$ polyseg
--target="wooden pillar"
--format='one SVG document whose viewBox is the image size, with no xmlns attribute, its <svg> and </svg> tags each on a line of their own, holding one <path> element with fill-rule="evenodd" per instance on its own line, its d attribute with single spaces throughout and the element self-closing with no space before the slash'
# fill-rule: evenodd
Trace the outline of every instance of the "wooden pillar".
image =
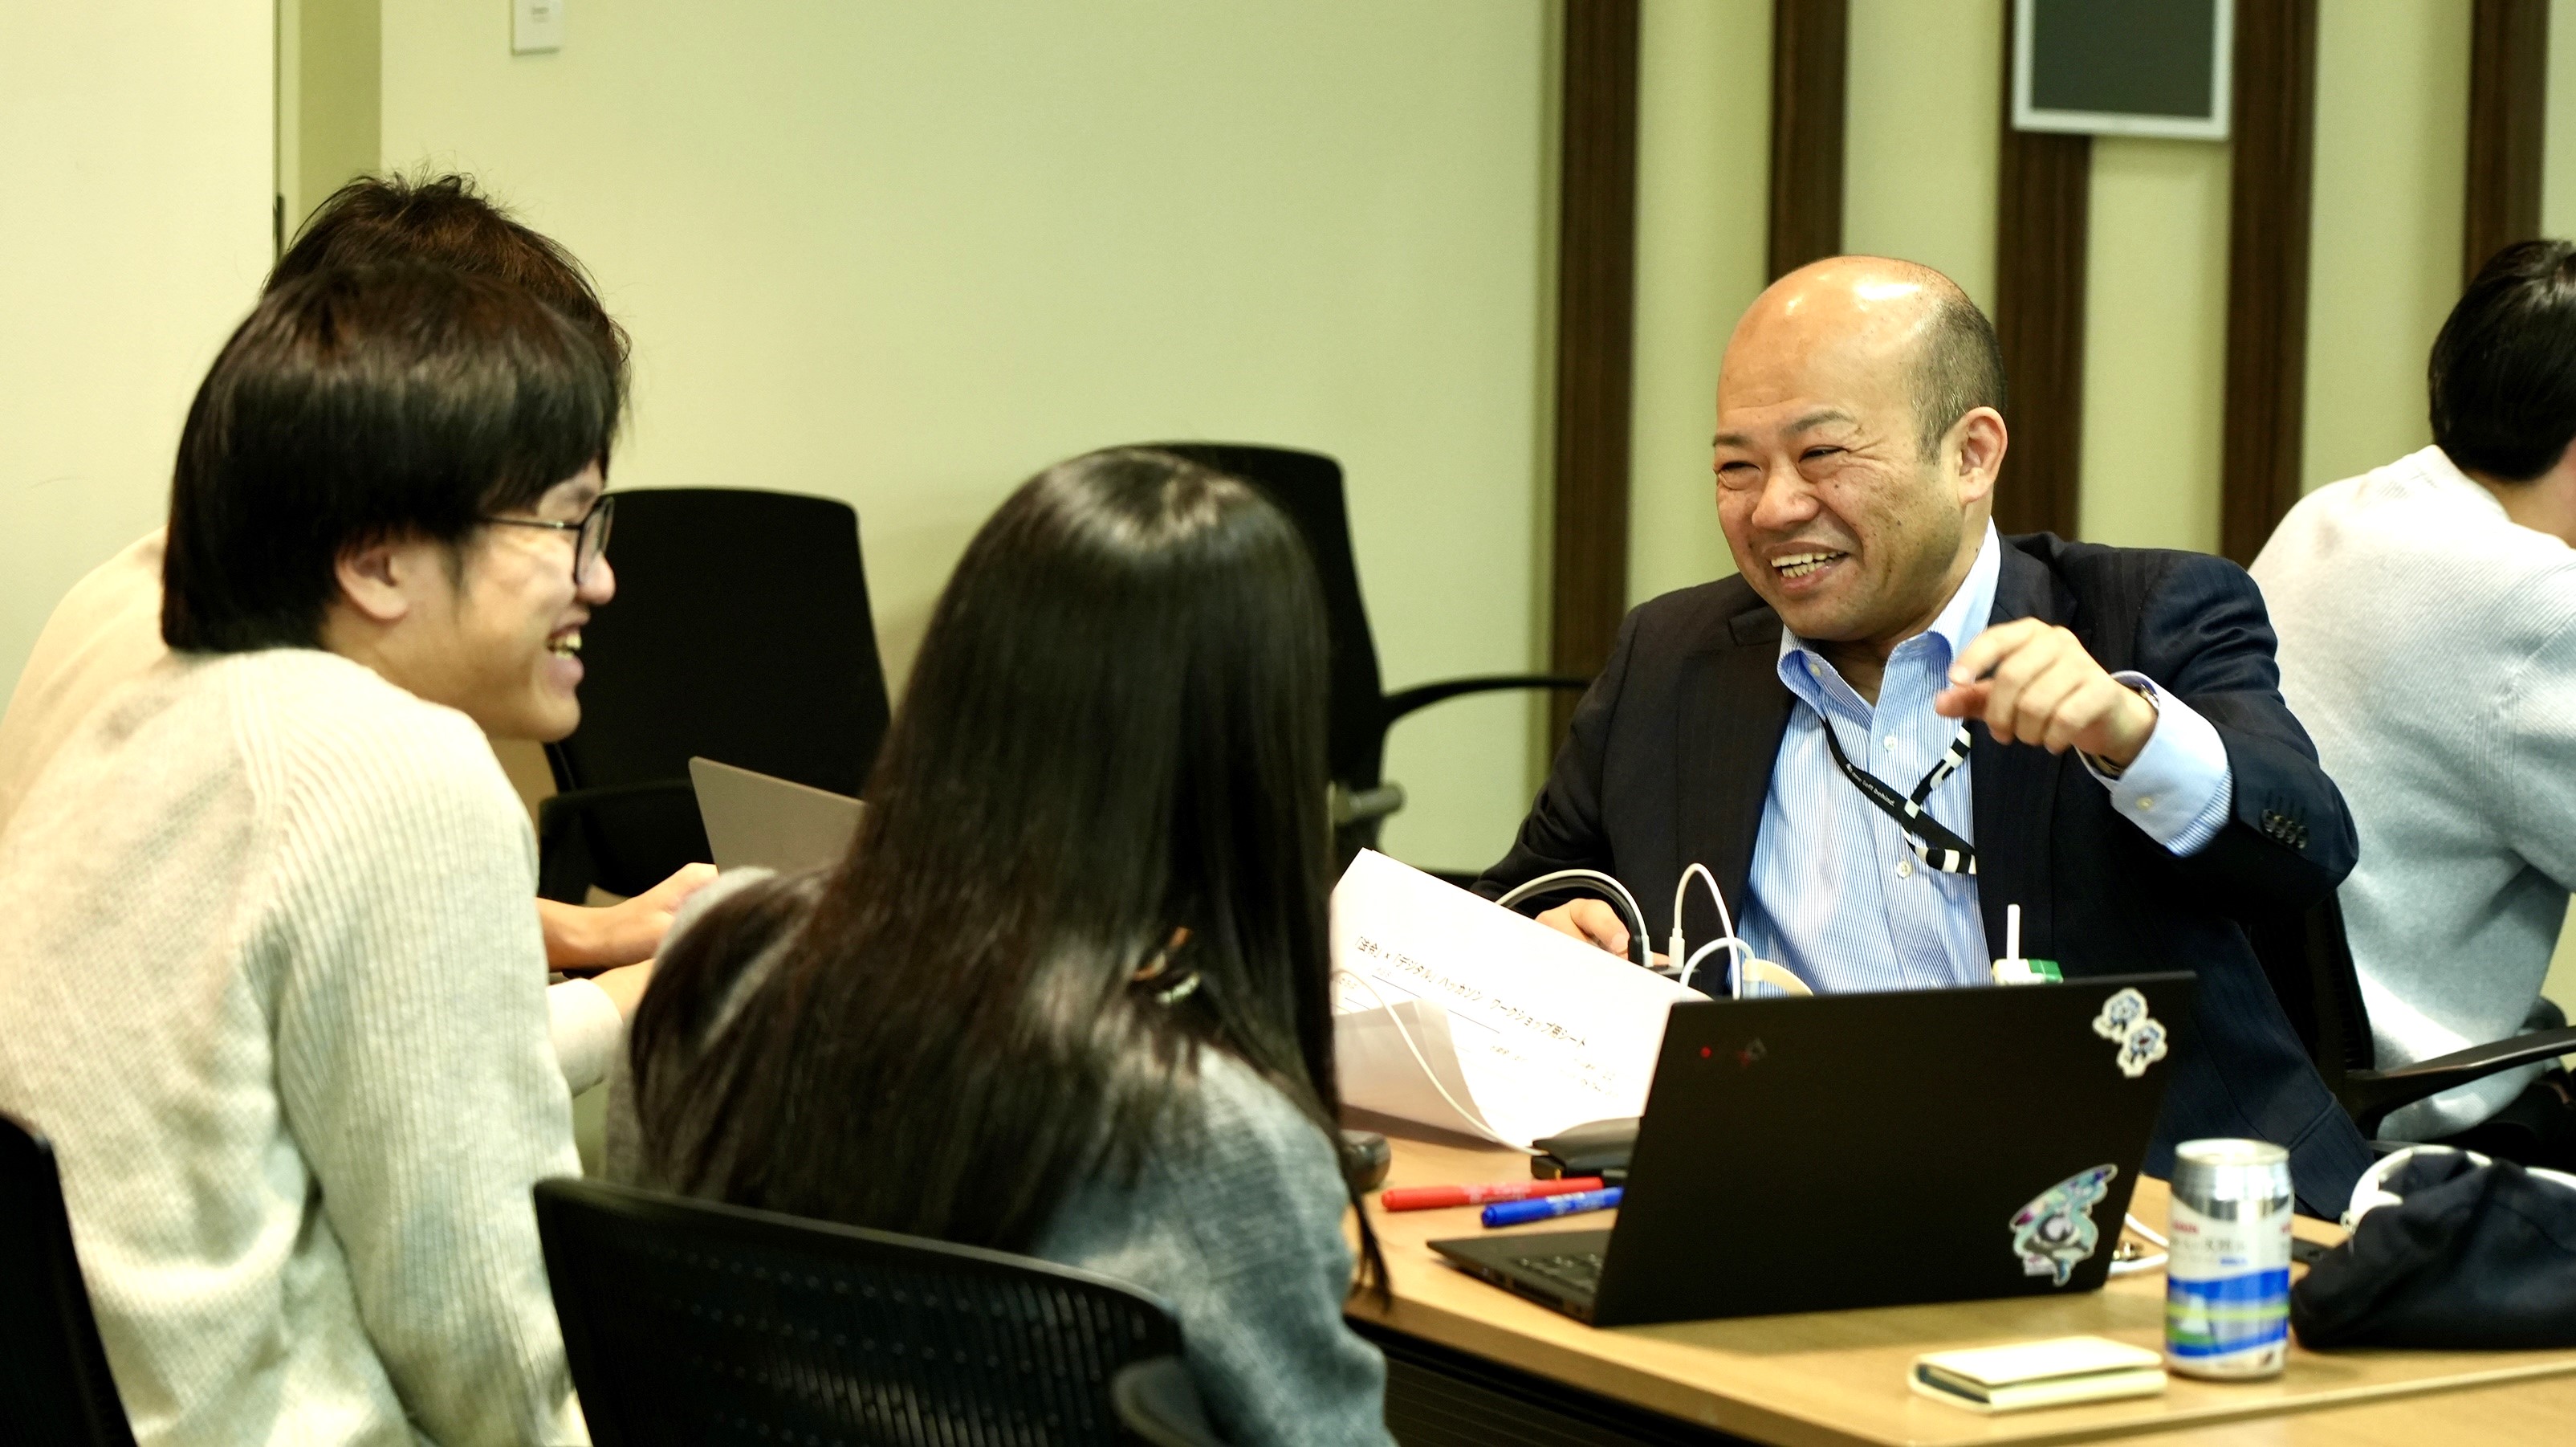
<svg viewBox="0 0 2576 1447">
<path fill-rule="evenodd" d="M 2005 14 L 1994 318 L 2007 376 L 2010 443 L 1996 493 L 1993 521 L 2004 534 L 2048 531 L 2074 538 L 2079 528 L 2091 136 L 2019 131 L 2012 124 L 2013 9 L 2008 3 Z"/>
<path fill-rule="evenodd" d="M 1626 609 L 1635 259 L 1639 0 L 1565 0 L 1562 85 L 1551 672 L 1589 676 L 1603 667 Z M 1553 696 L 1553 736 L 1562 738 L 1578 696 L 1562 692 Z"/>
<path fill-rule="evenodd" d="M 2463 254 L 2464 282 L 2507 245 L 2541 236 L 2542 163 L 2547 75 L 2549 0 L 2476 0 L 2473 8 Z"/>
<path fill-rule="evenodd" d="M 2309 286 L 2318 11 L 2316 0 L 2239 0 L 2233 63 L 2231 216 L 2222 487 L 2222 552 L 2239 563 L 2250 563 L 2281 517 L 2300 497 Z"/>
<path fill-rule="evenodd" d="M 1775 0 L 1772 51 L 1772 132 L 1767 273 L 1772 280 L 1806 263 L 1842 252 L 1849 0 Z"/>
</svg>

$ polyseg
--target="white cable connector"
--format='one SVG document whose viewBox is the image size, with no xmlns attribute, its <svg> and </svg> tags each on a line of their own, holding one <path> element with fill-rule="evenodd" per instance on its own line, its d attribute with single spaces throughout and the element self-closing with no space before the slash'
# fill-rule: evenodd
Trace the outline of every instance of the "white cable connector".
<svg viewBox="0 0 2576 1447">
<path fill-rule="evenodd" d="M 1507 908 L 1551 884 L 1570 879 L 1580 879 L 1607 884 L 1626 905 L 1632 927 L 1630 944 L 1639 965 L 1652 967 L 1650 940 L 1646 918 L 1635 898 L 1621 881 L 1604 872 L 1585 868 L 1573 868 L 1546 873 L 1527 881 L 1503 894 L 1495 903 Z"/>
<path fill-rule="evenodd" d="M 1676 981 L 1687 988 L 1700 961 L 1716 948 L 1730 951 L 1730 997 L 1742 999 L 1748 983 L 1766 983 L 1793 995 L 1811 995 L 1812 988 L 1784 967 L 1755 957 L 1750 944 L 1737 935 L 1730 911 L 1712 872 L 1696 861 L 1685 868 L 1676 886 L 1667 960 L 1681 962 Z M 1645 917 L 1633 894 L 1616 878 L 1598 870 L 1575 868 L 1542 874 L 1508 891 L 1495 902 L 1506 908 L 1550 885 L 1574 878 L 1608 885 L 1626 906 L 1632 919 L 1631 945 L 1639 964 L 1652 968 Z M 1694 875 L 1704 882 L 1720 914 L 1725 936 L 1687 953 L 1683 917 L 1688 888 Z"/>
<path fill-rule="evenodd" d="M 1677 981 L 1684 988 L 1688 988 L 1701 960 L 1714 951 L 1724 948 L 1729 950 L 1732 962 L 1730 966 L 1731 972 L 1739 973 L 1746 947 L 1742 941 L 1730 934 L 1724 938 L 1706 943 L 1691 954 L 1682 968 Z"/>
<path fill-rule="evenodd" d="M 1730 911 L 1712 874 L 1703 863 L 1693 862 L 1682 872 L 1675 888 L 1667 955 L 1668 960 L 1682 962 L 1678 982 L 1687 988 L 1698 958 L 1717 945 L 1727 945 L 1738 973 L 1748 947 L 1737 938 Z M 1720 915 L 1724 938 L 1696 953 L 1687 948 L 1684 921 L 1687 891 L 1694 874 L 1705 883 Z"/>
</svg>

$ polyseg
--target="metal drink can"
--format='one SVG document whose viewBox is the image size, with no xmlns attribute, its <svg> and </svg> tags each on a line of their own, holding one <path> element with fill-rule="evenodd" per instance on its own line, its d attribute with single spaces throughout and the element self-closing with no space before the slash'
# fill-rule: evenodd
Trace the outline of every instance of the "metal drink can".
<svg viewBox="0 0 2576 1447">
<path fill-rule="evenodd" d="M 2247 1379 L 2275 1376 L 2283 1370 L 2288 1345 L 2289 1285 L 2294 1198 L 2286 1151 L 2278 1145 L 2252 1140 L 2212 1139 L 2177 1145 L 2171 1187 L 2165 1353 L 2169 1370 L 2196 1377 Z"/>
</svg>

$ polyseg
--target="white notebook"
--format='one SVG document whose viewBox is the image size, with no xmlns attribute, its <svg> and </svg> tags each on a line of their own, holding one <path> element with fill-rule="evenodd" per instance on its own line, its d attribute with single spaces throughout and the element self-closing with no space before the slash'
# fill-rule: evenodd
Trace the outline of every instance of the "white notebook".
<svg viewBox="0 0 2576 1447">
<path fill-rule="evenodd" d="M 2158 1352 L 2099 1337 L 2077 1336 L 1985 1348 L 1925 1354 L 1914 1359 L 1908 1383 L 1919 1394 L 1971 1410 L 1990 1413 L 2161 1394 L 2167 1383 Z"/>
</svg>

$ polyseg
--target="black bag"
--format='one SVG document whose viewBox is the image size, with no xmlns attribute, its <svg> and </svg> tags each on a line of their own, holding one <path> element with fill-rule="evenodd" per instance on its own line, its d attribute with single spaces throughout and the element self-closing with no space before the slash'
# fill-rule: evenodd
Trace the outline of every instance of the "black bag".
<svg viewBox="0 0 2576 1447">
<path fill-rule="evenodd" d="M 2576 1347 L 2576 1179 L 2445 1147 L 2427 1146 L 2401 1152 L 2382 1161 L 2354 1191 L 2350 1238 L 2317 1261 L 2291 1293 L 2291 1319 L 2300 1343 L 2311 1349 L 2358 1346 L 2452 1349 L 2530 1349 Z"/>
</svg>

